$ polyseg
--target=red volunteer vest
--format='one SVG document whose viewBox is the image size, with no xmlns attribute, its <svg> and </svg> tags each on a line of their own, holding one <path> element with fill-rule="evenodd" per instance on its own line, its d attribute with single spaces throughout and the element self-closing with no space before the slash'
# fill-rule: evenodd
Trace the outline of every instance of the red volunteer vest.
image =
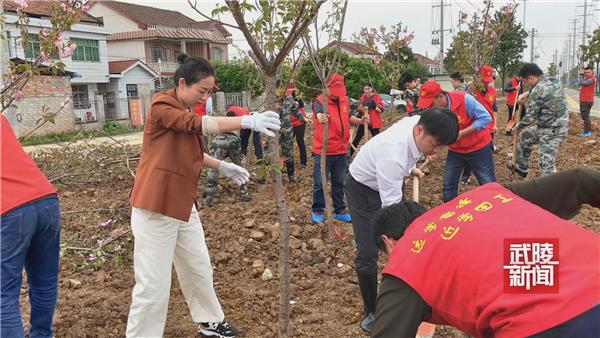
<svg viewBox="0 0 600 338">
<path fill-rule="evenodd" d="M 513 106 L 511 105 L 515 105 L 517 96 L 518 96 L 518 90 L 513 90 L 515 91 L 508 92 L 507 97 L 507 104 Z M 515 77 L 514 76 L 511 80 L 511 85 L 514 87 L 516 87 L 519 83 L 517 78 Z"/>
<path fill-rule="evenodd" d="M 330 99 L 327 100 L 328 104 L 328 113 L 329 117 L 328 132 L 327 155 L 338 155 L 347 153 L 350 123 L 349 124 L 350 112 L 347 95 L 339 99 L 339 106 Z M 313 153 L 317 154 L 321 154 L 323 139 L 323 125 L 317 121 L 316 114 L 315 112 L 313 115 L 314 124 L 313 143 Z M 322 105 L 324 101 L 321 94 L 316 100 Z M 313 112 L 315 111 L 313 105 Z"/>
<path fill-rule="evenodd" d="M 291 115 L 292 121 L 292 125 L 293 127 L 297 127 L 303 125 L 303 124 L 295 115 Z M 305 118 L 306 119 L 308 118 L 305 111 L 304 107 L 298 109 Z"/>
<path fill-rule="evenodd" d="M 582 102 L 594 102 L 594 93 L 596 86 L 596 79 L 597 78 L 593 77 L 591 78 L 593 81 L 593 85 L 587 86 L 581 86 L 580 91 L 579 101 Z"/>
<path fill-rule="evenodd" d="M 451 150 L 460 153 L 469 153 L 483 148 L 491 142 L 491 136 L 487 127 L 464 137 L 447 147 Z M 466 110 L 465 99 L 466 92 L 460 91 L 453 91 L 451 92 L 446 92 L 451 102 L 450 110 L 457 115 L 459 122 L 459 129 L 465 129 L 473 123 L 474 119 L 469 116 Z"/>
<path fill-rule="evenodd" d="M 381 113 L 380 113 L 375 110 L 370 110 L 369 108 L 369 115 L 371 123 L 370 124 L 372 128 L 382 128 L 382 118 Z M 368 97 L 364 93 L 359 99 L 359 101 L 364 103 L 367 99 L 372 98 L 375 102 L 377 107 L 379 107 L 383 112 L 384 108 L 383 101 L 379 94 L 375 93 L 370 97 Z"/>
<path fill-rule="evenodd" d="M 564 322 L 591 308 L 600 302 L 600 236 L 570 222 L 563 220 L 519 197 L 497 183 L 489 183 L 461 195 L 437 208 L 431 210 L 415 220 L 408 228 L 393 250 L 383 273 L 400 278 L 417 291 L 432 309 L 431 323 L 452 325 L 475 337 L 524 337 L 539 333 Z M 508 274 L 504 264 L 505 249 L 504 239 L 558 239 L 558 246 L 553 249 L 559 254 L 551 260 L 557 260 L 558 277 L 555 281 L 558 288 L 557 293 L 506 293 L 503 287 Z"/>
<path fill-rule="evenodd" d="M 1 113 L 0 126 L 0 194 L 0 215 L 34 200 L 56 193 L 55 189 L 52 185 L 41 172 L 35 163 L 23 149 L 12 129 L 7 118 Z"/>
<path fill-rule="evenodd" d="M 495 116 L 493 107 L 496 100 L 497 95 L 497 91 L 495 89 L 492 85 L 488 85 L 488 89 L 485 94 L 481 90 L 475 89 L 473 91 L 478 102 L 480 102 L 486 109 L 489 112 L 492 119 L 491 123 L 487 125 L 488 132 L 493 133 L 494 131 Z"/>
<path fill-rule="evenodd" d="M 229 111 L 234 112 L 236 116 L 240 117 L 245 115 L 249 115 L 250 113 L 250 109 L 246 107 L 234 106 L 232 106 L 227 109 L 227 111 Z"/>
</svg>

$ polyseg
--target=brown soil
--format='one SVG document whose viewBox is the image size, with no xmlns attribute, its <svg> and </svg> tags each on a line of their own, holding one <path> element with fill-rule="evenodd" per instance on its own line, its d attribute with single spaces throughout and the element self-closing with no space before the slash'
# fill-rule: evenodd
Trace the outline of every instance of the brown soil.
<svg viewBox="0 0 600 338">
<path fill-rule="evenodd" d="M 62 236 L 63 250 L 59 297 L 55 323 L 57 337 L 124 337 L 133 284 L 132 235 L 128 233 L 130 212 L 128 196 L 133 181 L 123 162 L 115 162 L 124 158 L 122 147 L 84 147 L 52 152 L 35 158 L 50 178 L 75 173 L 95 172 L 91 175 L 70 176 L 56 182 L 62 206 L 63 218 Z M 254 198 L 250 203 L 238 202 L 236 188 L 224 180 L 213 208 L 200 208 L 214 269 L 215 286 L 228 320 L 240 329 L 245 337 L 275 337 L 277 332 L 279 295 L 278 288 L 278 219 L 271 186 L 253 183 L 249 185 Z M 310 224 L 310 211 L 312 200 L 312 161 L 302 173 L 299 184 L 286 184 L 287 204 L 290 209 L 292 242 L 291 262 L 292 296 L 291 314 L 294 337 L 364 337 L 358 326 L 362 311 L 360 297 L 353 269 L 354 247 L 351 225 L 337 224 L 349 238 L 344 242 L 329 241 L 325 227 Z M 587 167 L 600 169 L 600 132 L 584 140 L 575 136 L 581 131 L 581 120 L 573 114 L 569 138 L 559 151 L 558 168 Z M 165 333 L 165 337 L 195 337 L 196 331 L 173 271 L 171 299 Z M 438 206 L 441 200 L 445 153 L 429 167 L 430 173 L 420 185 L 421 202 L 429 207 Z M 495 141 L 501 150 L 495 155 L 498 181 L 505 182 L 510 174 L 504 165 L 508 153 L 512 151 L 512 137 L 498 134 Z M 600 233 L 600 211 L 585 207 L 573 221 Z M 251 264 L 258 259 L 262 260 L 267 268 L 273 271 L 275 278 L 265 282 Z M 105 239 L 119 236 L 100 250 L 88 251 L 82 249 L 99 247 Z M 448 328 L 441 328 L 437 336 L 449 337 L 457 334 Z M 252 230 L 262 231 L 265 235 L 261 240 L 249 239 Z M 326 245 L 316 248 L 309 244 L 309 239 L 323 239 Z M 24 318 L 28 318 L 27 295 L 23 294 Z M 137 157 L 140 148 L 127 149 L 129 157 Z M 534 154 L 531 176 L 539 175 Z M 503 127 L 507 117 L 503 111 L 498 125 Z M 410 183 L 407 188 L 407 196 L 412 196 Z M 388 116 L 387 122 L 399 119 Z M 307 142 L 312 138 L 307 130 Z"/>
</svg>

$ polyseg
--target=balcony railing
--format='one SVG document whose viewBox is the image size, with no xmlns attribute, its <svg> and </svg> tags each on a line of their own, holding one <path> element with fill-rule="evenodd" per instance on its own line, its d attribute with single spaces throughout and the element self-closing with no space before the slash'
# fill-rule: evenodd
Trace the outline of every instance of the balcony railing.
<svg viewBox="0 0 600 338">
<path fill-rule="evenodd" d="M 178 67 L 179 65 L 178 63 L 174 62 L 161 62 L 159 67 L 159 62 L 151 62 L 146 64 L 156 72 L 160 74 L 161 73 L 174 73 Z"/>
</svg>

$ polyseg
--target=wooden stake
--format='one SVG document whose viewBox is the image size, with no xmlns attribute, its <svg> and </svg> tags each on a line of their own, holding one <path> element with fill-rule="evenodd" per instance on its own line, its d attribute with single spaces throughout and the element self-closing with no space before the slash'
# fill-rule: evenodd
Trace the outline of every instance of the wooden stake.
<svg viewBox="0 0 600 338">
<path fill-rule="evenodd" d="M 509 178 L 510 182 L 514 181 L 516 164 L 516 155 L 517 147 L 519 140 L 519 136 L 521 134 L 516 132 L 516 130 L 513 134 L 513 141 L 512 158 L 511 160 L 513 169 Z M 522 103 L 514 116 L 513 114 L 513 118 L 515 118 L 515 125 L 520 121 L 522 108 Z"/>
<path fill-rule="evenodd" d="M 364 126 L 364 136 L 366 137 L 366 141 L 370 140 L 369 139 L 368 128 L 368 123 L 365 119 Z M 365 107 L 365 117 L 369 118 L 369 111 L 368 107 Z"/>
</svg>

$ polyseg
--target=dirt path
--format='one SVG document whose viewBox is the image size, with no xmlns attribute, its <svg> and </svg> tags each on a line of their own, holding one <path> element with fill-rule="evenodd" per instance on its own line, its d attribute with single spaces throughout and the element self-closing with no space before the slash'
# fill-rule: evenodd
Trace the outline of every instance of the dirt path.
<svg viewBox="0 0 600 338">
<path fill-rule="evenodd" d="M 76 141 L 74 145 L 86 143 L 87 144 L 95 145 L 106 144 L 116 144 L 115 140 L 122 143 L 126 143 L 133 146 L 142 144 L 143 132 L 137 132 L 135 133 L 125 134 L 121 135 L 117 135 L 110 137 L 100 137 Z M 42 152 L 46 150 L 53 149 L 58 149 L 63 148 L 70 143 L 68 142 L 60 142 L 62 143 L 46 144 L 26 146 L 23 148 L 29 153 L 37 153 Z"/>
</svg>

